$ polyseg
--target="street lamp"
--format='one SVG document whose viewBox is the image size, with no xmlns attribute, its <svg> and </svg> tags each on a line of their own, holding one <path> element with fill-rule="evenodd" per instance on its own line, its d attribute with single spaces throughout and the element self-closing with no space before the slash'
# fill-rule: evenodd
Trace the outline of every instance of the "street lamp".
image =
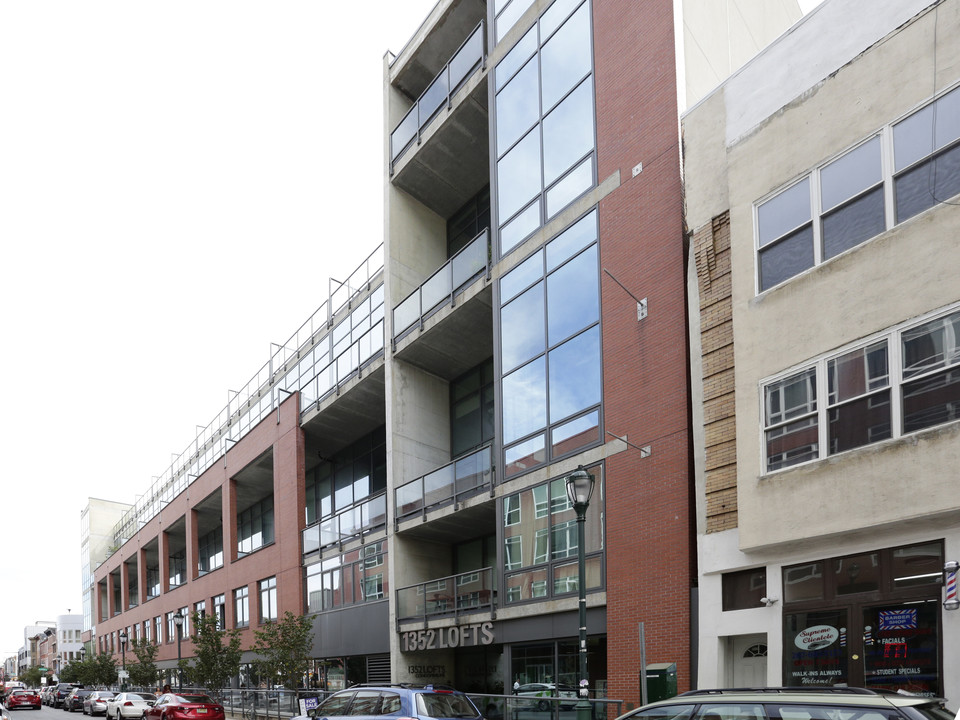
<svg viewBox="0 0 960 720">
<path fill-rule="evenodd" d="M 122 630 L 119 637 L 122 653 L 122 673 L 121 692 L 126 692 L 126 676 L 125 651 L 128 638 L 126 630 Z"/>
<path fill-rule="evenodd" d="M 578 720 L 589 720 L 591 713 L 591 707 L 588 696 L 587 654 L 586 635 L 585 550 L 585 518 L 594 487 L 595 477 L 588 473 L 581 464 L 575 471 L 565 478 L 567 495 L 577 515 L 578 538 L 578 583 L 579 605 L 579 697 L 576 708 Z"/>
<path fill-rule="evenodd" d="M 178 662 L 177 666 L 178 684 L 178 694 L 182 692 L 182 672 L 180 664 L 181 662 L 181 645 L 182 629 L 184 618 L 182 611 L 179 610 L 174 614 L 173 619 L 176 627 L 177 637 L 177 642 Z"/>
</svg>

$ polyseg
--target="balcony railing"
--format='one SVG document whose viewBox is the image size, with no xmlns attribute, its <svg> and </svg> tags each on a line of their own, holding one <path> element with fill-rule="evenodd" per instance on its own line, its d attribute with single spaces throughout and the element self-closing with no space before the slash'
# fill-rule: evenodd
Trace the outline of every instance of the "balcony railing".
<svg viewBox="0 0 960 720">
<path fill-rule="evenodd" d="M 340 544 L 354 538 L 360 538 L 369 533 L 382 528 L 386 525 L 386 494 L 382 493 L 308 527 L 302 531 L 303 554 L 314 552 L 322 548 Z"/>
<path fill-rule="evenodd" d="M 484 63 L 484 22 L 480 23 L 414 104 L 391 134 L 391 175 L 394 162 L 410 147 L 414 140 L 419 143 L 422 130 L 445 104 L 449 108 L 452 96 L 473 72 Z"/>
<path fill-rule="evenodd" d="M 398 621 L 424 620 L 430 617 L 445 616 L 454 616 L 483 612 L 492 612 L 496 606 L 496 590 L 493 583 L 494 577 L 492 567 L 477 570 L 428 581 L 397 590 L 397 609 L 396 616 Z"/>
<path fill-rule="evenodd" d="M 395 493 L 397 525 L 404 518 L 419 514 L 425 515 L 429 509 L 448 503 L 461 500 L 492 484 L 492 453 L 490 445 L 455 460 L 423 476 L 396 488 Z"/>
<path fill-rule="evenodd" d="M 333 391 L 338 390 L 350 378 L 361 373 L 364 365 L 383 351 L 384 341 L 384 324 L 382 319 L 377 322 L 355 342 L 325 366 L 307 383 L 301 389 L 301 407 L 305 413 L 318 401 L 323 399 Z"/>
<path fill-rule="evenodd" d="M 489 229 L 485 229 L 434 273 L 412 293 L 393 309 L 393 337 L 395 341 L 407 333 L 415 326 L 422 327 L 423 320 L 445 302 L 453 303 L 457 293 L 482 272 L 489 275 L 490 241 Z"/>
</svg>

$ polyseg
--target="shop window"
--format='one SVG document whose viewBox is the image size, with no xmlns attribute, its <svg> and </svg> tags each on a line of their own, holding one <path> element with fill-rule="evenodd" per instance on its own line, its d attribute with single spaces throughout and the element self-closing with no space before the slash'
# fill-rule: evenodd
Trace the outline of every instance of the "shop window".
<svg viewBox="0 0 960 720">
<path fill-rule="evenodd" d="M 766 568 L 757 568 L 753 569 L 722 574 L 722 611 L 728 611 L 761 607 L 761 599 L 766 595 Z"/>
</svg>

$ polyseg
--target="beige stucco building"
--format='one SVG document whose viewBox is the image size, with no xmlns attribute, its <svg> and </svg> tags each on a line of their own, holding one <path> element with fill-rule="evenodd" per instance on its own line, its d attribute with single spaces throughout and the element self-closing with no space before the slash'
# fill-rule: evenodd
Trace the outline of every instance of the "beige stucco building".
<svg viewBox="0 0 960 720">
<path fill-rule="evenodd" d="M 960 559 L 960 495 L 955 491 L 960 451 L 960 9 L 957 0 L 828 0 L 683 116 L 686 221 L 691 236 L 688 274 L 696 479 L 699 593 L 698 686 L 831 684 L 836 682 L 960 696 L 960 613 L 944 609 L 943 565 Z"/>
</svg>

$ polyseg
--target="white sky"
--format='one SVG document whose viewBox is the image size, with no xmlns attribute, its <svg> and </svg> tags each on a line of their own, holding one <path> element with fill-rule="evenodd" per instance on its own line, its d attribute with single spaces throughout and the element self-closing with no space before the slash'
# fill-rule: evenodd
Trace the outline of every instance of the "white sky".
<svg viewBox="0 0 960 720">
<path fill-rule="evenodd" d="M 399 52 L 436 0 L 282 0 L 275 2 L 240 0 L 2 0 L 0 7 L 0 375 L 4 380 L 0 436 L 0 585 L 0 662 L 23 645 L 23 626 L 82 611 L 80 595 L 79 517 L 90 496 L 132 503 L 195 437 L 195 425 L 206 425 L 227 403 L 227 388 L 240 389 L 269 358 L 270 342 L 284 342 L 327 297 L 328 277 L 345 278 L 382 239 L 382 56 L 387 49 Z"/>
<path fill-rule="evenodd" d="M 345 278 L 382 240 L 382 58 L 387 49 L 398 52 L 429 12 L 436 0 L 281 0 L 274 2 L 239 0 L 2 0 L 0 11 L 0 376 L 5 380 L 0 421 L 0 584 L 0 662 L 23 645 L 23 626 L 80 611 L 79 517 L 90 496 L 132 503 L 195 437 L 195 424 L 206 425 L 227 403 L 227 388 L 239 389 L 269 360 L 270 342 L 285 342 L 326 298 L 329 277 Z"/>
</svg>

